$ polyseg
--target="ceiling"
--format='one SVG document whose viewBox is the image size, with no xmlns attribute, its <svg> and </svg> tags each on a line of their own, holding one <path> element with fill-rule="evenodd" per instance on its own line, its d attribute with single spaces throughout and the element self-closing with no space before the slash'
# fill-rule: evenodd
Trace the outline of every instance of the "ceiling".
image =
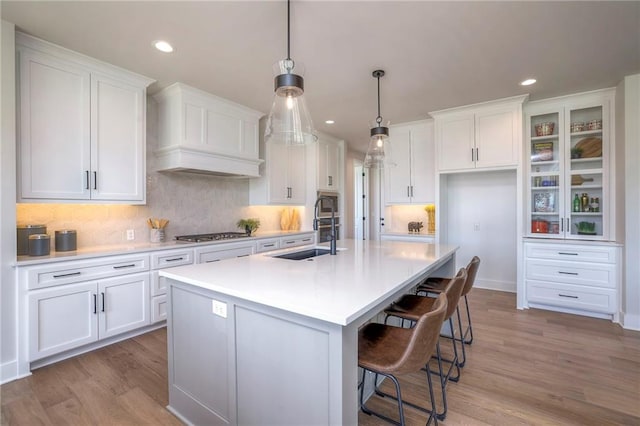
<svg viewBox="0 0 640 426">
<path fill-rule="evenodd" d="M 352 150 L 366 152 L 369 130 L 377 115 L 376 82 L 370 72 L 383 68 L 387 75 L 381 79 L 381 116 L 393 124 L 423 119 L 432 111 L 527 93 L 532 100 L 618 85 L 624 76 L 640 72 L 640 1 L 535 2 L 317 1 L 291 1 L 291 57 L 305 64 L 305 96 L 317 129 L 346 141 Z M 286 56 L 286 3 L 282 1 L 174 1 L 71 1 L 1 1 L 2 19 L 15 23 L 21 31 L 158 80 L 149 89 L 150 94 L 179 81 L 268 114 L 273 98 L 272 64 Z M 156 51 L 150 43 L 161 38 L 171 42 L 176 50 L 171 55 Z M 532 76 L 539 82 L 529 87 L 519 86 L 519 82 Z M 329 118 L 337 122 L 332 125 L 324 124 Z"/>
</svg>

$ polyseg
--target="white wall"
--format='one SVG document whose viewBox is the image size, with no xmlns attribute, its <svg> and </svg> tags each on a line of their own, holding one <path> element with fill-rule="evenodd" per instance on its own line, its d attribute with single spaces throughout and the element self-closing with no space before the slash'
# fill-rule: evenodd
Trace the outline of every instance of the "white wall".
<svg viewBox="0 0 640 426">
<path fill-rule="evenodd" d="M 446 190 L 446 206 L 440 206 L 446 213 L 446 230 L 447 240 L 439 242 L 458 245 L 460 248 L 456 256 L 457 268 L 465 266 L 474 255 L 480 256 L 481 263 L 475 283 L 476 287 L 516 292 L 517 270 L 517 218 L 516 171 L 488 171 L 484 172 L 441 175 L 441 184 Z"/>
<path fill-rule="evenodd" d="M 625 328 L 640 330 L 640 73 L 632 76 L 627 76 L 621 86 L 624 97 L 624 127 L 617 126 L 617 136 L 623 139 L 624 143 L 625 171 L 624 180 L 625 220 L 624 224 L 625 228 L 625 257 L 624 262 L 625 266 L 622 292 L 623 298 L 623 314 L 621 320 Z"/>
<path fill-rule="evenodd" d="M 1 101 L 0 110 L 1 141 L 0 150 L 0 289 L 0 383 L 17 375 L 16 352 L 16 289 L 15 276 L 12 264 L 16 257 L 16 221 L 15 202 L 16 196 L 15 159 L 15 54 L 14 25 L 5 21 L 0 21 L 0 33 L 1 70 L 0 97 Z"/>
</svg>

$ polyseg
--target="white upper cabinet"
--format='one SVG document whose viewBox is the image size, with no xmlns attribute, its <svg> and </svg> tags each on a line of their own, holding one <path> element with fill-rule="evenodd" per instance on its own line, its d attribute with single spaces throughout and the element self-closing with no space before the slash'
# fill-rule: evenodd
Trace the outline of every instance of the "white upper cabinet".
<svg viewBox="0 0 640 426">
<path fill-rule="evenodd" d="M 16 33 L 18 61 L 18 201 L 28 202 L 89 200 L 143 204 L 146 198 L 145 185 L 146 88 L 153 80 L 98 61 L 21 33 Z"/>
<path fill-rule="evenodd" d="M 259 120 L 262 113 L 213 95 L 180 83 L 175 83 L 153 96 L 159 102 L 159 149 L 155 152 L 158 157 L 160 170 L 187 171 L 197 171 L 211 174 L 224 175 L 259 176 Z"/>
<path fill-rule="evenodd" d="M 522 126 L 522 104 L 528 96 L 524 95 L 510 98 L 430 113 L 435 119 L 435 132 L 437 167 L 440 172 L 447 172 L 464 171 L 478 169 L 499 169 L 516 167 L 519 163 Z"/>
<path fill-rule="evenodd" d="M 342 188 L 342 173 L 344 162 L 343 145 L 343 141 L 332 141 L 320 136 L 317 145 L 318 152 L 317 163 L 317 190 L 340 191 Z"/>
<path fill-rule="evenodd" d="M 385 167 L 384 172 L 386 185 L 385 190 L 385 204 L 423 204 L 434 202 L 435 198 L 434 136 L 433 121 L 424 121 L 398 125 L 390 127 L 390 143 L 392 147 L 391 154 L 392 160 L 396 163 L 396 167 Z"/>
<path fill-rule="evenodd" d="M 260 205 L 272 204 L 279 205 L 304 205 L 306 201 L 306 175 L 305 171 L 306 157 L 306 146 L 289 146 L 282 144 L 270 143 L 265 146 L 266 156 L 264 174 L 261 178 L 250 180 L 250 203 Z"/>
</svg>

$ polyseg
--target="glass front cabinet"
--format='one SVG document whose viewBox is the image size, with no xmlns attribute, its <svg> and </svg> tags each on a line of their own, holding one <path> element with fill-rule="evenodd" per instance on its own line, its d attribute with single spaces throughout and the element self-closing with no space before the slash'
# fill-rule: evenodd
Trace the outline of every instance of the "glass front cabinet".
<svg viewBox="0 0 640 426">
<path fill-rule="evenodd" d="M 610 174 L 613 158 L 610 154 L 611 139 L 613 134 L 612 110 L 614 91 L 606 90 L 530 103 L 525 107 L 526 173 L 526 189 L 527 205 L 526 209 L 527 227 L 524 234 L 528 237 L 585 240 L 610 240 L 612 193 L 610 186 Z"/>
</svg>

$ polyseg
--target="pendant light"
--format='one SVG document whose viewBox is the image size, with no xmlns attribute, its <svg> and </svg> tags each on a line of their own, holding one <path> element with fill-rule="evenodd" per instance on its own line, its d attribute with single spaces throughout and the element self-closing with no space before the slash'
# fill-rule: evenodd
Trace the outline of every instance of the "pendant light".
<svg viewBox="0 0 640 426">
<path fill-rule="evenodd" d="M 289 145 L 303 145 L 317 141 L 317 136 L 303 95 L 304 91 L 304 66 L 300 63 L 296 63 L 291 59 L 290 50 L 290 1 L 287 0 L 287 58 L 276 63 L 273 67 L 275 75 L 274 81 L 275 89 L 274 101 L 267 122 L 265 132 L 265 141 L 269 143 L 277 143 Z"/>
<path fill-rule="evenodd" d="M 377 101 L 378 113 L 375 127 L 370 129 L 370 139 L 368 148 L 363 167 L 381 169 L 387 166 L 396 166 L 391 160 L 389 140 L 389 128 L 382 125 L 382 119 L 380 111 L 380 78 L 386 74 L 383 70 L 377 70 L 372 73 L 373 77 L 377 79 L 377 85 L 378 93 Z"/>
</svg>

